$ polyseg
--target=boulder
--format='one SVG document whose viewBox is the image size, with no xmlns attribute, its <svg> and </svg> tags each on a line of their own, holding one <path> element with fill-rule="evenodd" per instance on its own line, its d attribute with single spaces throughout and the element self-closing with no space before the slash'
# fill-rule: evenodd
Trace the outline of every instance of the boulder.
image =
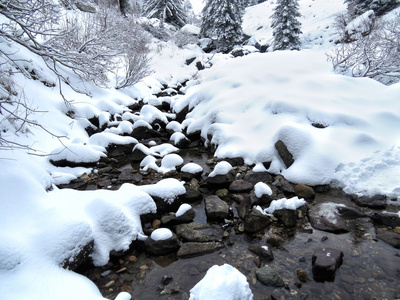
<svg viewBox="0 0 400 300">
<path fill-rule="evenodd" d="M 273 214 L 278 220 L 281 223 L 286 227 L 288 228 L 292 228 L 296 226 L 297 222 L 297 210 L 287 209 L 282 209 L 278 210 L 275 210 Z"/>
<path fill-rule="evenodd" d="M 172 235 L 170 238 L 161 240 L 154 240 L 151 236 L 146 239 L 144 243 L 145 245 L 146 251 L 150 254 L 156 256 L 164 255 L 173 252 L 177 251 L 179 248 L 179 240 L 176 234 L 172 233 Z"/>
<path fill-rule="evenodd" d="M 223 220 L 229 216 L 229 212 L 230 210 L 229 206 L 225 201 L 221 200 L 218 196 L 212 195 L 213 196 L 208 196 L 205 200 L 205 206 L 206 214 L 208 219 L 213 220 L 219 221 Z"/>
<path fill-rule="evenodd" d="M 201 231 L 197 230 L 187 230 L 183 232 L 182 231 L 181 238 L 186 242 L 198 242 L 202 243 L 211 241 L 210 240 L 210 236 L 205 233 Z"/>
<path fill-rule="evenodd" d="M 203 195 L 197 190 L 190 186 L 185 185 L 186 192 L 184 196 L 185 200 L 185 202 L 190 203 L 196 202 L 201 200 L 203 199 Z"/>
<path fill-rule="evenodd" d="M 366 207 L 374 209 L 384 209 L 386 206 L 386 196 L 384 195 L 377 195 L 370 197 L 366 196 L 360 197 L 356 197 L 354 198 L 354 202 L 358 205 L 362 207 Z"/>
<path fill-rule="evenodd" d="M 180 237 L 185 231 L 190 231 L 203 229 L 210 228 L 210 226 L 195 222 L 190 222 L 192 223 L 181 224 L 174 227 L 175 229 L 176 235 L 177 233 Z"/>
<path fill-rule="evenodd" d="M 377 234 L 377 238 L 394 247 L 395 248 L 400 249 L 400 234 L 392 231 L 386 230 L 382 228 L 378 228 L 376 232 Z"/>
<path fill-rule="evenodd" d="M 315 193 L 313 188 L 309 186 L 302 184 L 297 184 L 294 188 L 294 194 L 299 197 L 297 198 L 302 198 L 307 200 L 311 200 L 315 198 Z"/>
<path fill-rule="evenodd" d="M 284 163 L 287 169 L 288 168 L 294 163 L 293 155 L 289 152 L 289 151 L 287 147 L 282 140 L 278 140 L 275 144 L 275 148 L 277 151 L 280 157 Z"/>
<path fill-rule="evenodd" d="M 233 193 L 244 193 L 249 192 L 253 189 L 254 185 L 251 183 L 241 179 L 240 180 L 236 180 L 231 183 L 229 187 L 229 191 Z"/>
<path fill-rule="evenodd" d="M 229 172 L 229 173 L 221 175 L 216 175 L 212 177 L 208 177 L 207 180 L 207 185 L 212 188 L 225 188 L 229 187 L 232 182 L 233 182 L 235 178 L 233 173 Z"/>
<path fill-rule="evenodd" d="M 155 138 L 157 138 L 161 137 L 162 134 L 152 128 L 150 128 L 147 126 L 136 126 L 132 131 L 130 135 L 135 138 L 139 140 Z"/>
<path fill-rule="evenodd" d="M 143 180 L 143 176 L 140 174 L 136 172 L 135 173 L 133 169 L 123 169 L 121 173 L 118 178 L 118 181 L 122 182 L 137 183 L 141 182 Z"/>
<path fill-rule="evenodd" d="M 400 218 L 399 214 L 395 213 L 385 212 L 378 212 L 373 214 L 372 214 L 371 218 L 375 224 L 386 226 L 393 228 L 400 226 Z"/>
<path fill-rule="evenodd" d="M 271 221 L 269 217 L 263 214 L 258 210 L 255 208 L 253 208 L 250 213 L 247 217 L 244 223 L 244 231 L 250 233 L 254 233 L 263 229 L 270 225 Z"/>
<path fill-rule="evenodd" d="M 319 248 L 314 251 L 312 258 L 312 271 L 314 280 L 319 281 L 333 281 L 337 269 L 339 268 L 343 261 L 343 255 L 344 257 L 343 251 L 335 249 L 329 248 Z"/>
<path fill-rule="evenodd" d="M 344 233 L 349 231 L 349 228 L 345 220 L 340 215 L 338 212 L 338 207 L 344 207 L 344 205 L 341 205 L 330 202 L 326 202 L 312 206 L 309 211 L 308 217 L 313 228 L 324 231 L 335 233 Z"/>
<path fill-rule="evenodd" d="M 293 187 L 283 176 L 279 175 L 277 175 L 273 183 L 272 184 L 277 187 L 281 189 L 283 192 L 288 193 L 293 193 L 294 189 Z"/>
<path fill-rule="evenodd" d="M 177 217 L 175 213 L 171 213 L 162 217 L 161 219 L 161 223 L 166 226 L 177 225 L 177 224 L 188 223 L 192 222 L 195 217 L 195 211 L 192 209 L 190 209 L 183 214 Z"/>
<path fill-rule="evenodd" d="M 193 242 L 189 242 L 183 244 L 177 253 L 177 256 L 181 258 L 185 258 L 199 256 L 206 254 L 211 253 L 224 247 L 224 244 L 220 242 L 207 242 L 203 243 Z"/>
<path fill-rule="evenodd" d="M 256 270 L 256 275 L 258 280 L 263 284 L 267 286 L 276 287 L 283 287 L 284 283 L 282 279 L 272 268 L 267 265 L 263 267 Z"/>
<path fill-rule="evenodd" d="M 270 247 L 266 246 L 262 246 L 257 244 L 258 245 L 250 245 L 248 249 L 252 252 L 260 257 L 263 261 L 267 261 L 268 262 L 273 260 L 274 258 L 273 252 L 272 251 Z"/>
<path fill-rule="evenodd" d="M 250 171 L 244 176 L 243 180 L 244 180 L 253 184 L 254 185 L 258 183 L 259 182 L 269 183 L 273 181 L 273 178 L 271 174 L 267 172 L 258 172 Z"/>
</svg>

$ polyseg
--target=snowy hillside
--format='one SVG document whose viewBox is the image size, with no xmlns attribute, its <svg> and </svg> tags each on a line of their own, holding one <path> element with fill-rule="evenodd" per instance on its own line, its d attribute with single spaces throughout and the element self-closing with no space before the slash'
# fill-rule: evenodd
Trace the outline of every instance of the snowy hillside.
<svg viewBox="0 0 400 300">
<path fill-rule="evenodd" d="M 171 42 L 152 41 L 152 74 L 133 87 L 120 90 L 99 88 L 87 82 L 81 82 L 73 72 L 67 73 L 71 80 L 84 87 L 88 93 L 82 95 L 63 83 L 62 92 L 72 107 L 65 106 L 57 78 L 45 65 L 41 58 L 14 44 L 0 43 L 0 50 L 16 54 L 25 68 L 38 74 L 39 80 L 28 80 L 18 72 L 11 77 L 23 93 L 18 95 L 36 111 L 29 113 L 30 124 L 21 124 L 12 119 L 0 119 L 1 137 L 14 143 L 18 147 L 0 152 L 1 179 L 0 188 L 0 299 L 19 299 L 104 299 L 95 285 L 85 277 L 59 267 L 64 260 L 79 252 L 82 246 L 92 241 L 94 246 L 93 259 L 95 265 L 106 265 L 111 250 L 126 250 L 133 240 L 145 238 L 140 221 L 140 215 L 156 211 L 156 206 L 151 196 L 160 195 L 173 199 L 185 193 L 183 182 L 173 179 L 165 179 L 156 184 L 140 186 L 125 183 L 119 190 L 79 191 L 59 189 L 54 184 L 65 183 L 94 171 L 92 167 L 56 167 L 49 162 L 51 158 L 67 159 L 79 162 L 98 161 L 107 154 L 108 144 L 137 144 L 138 140 L 123 134 L 135 128 L 131 121 L 149 124 L 156 116 L 169 121 L 187 107 L 190 111 L 185 124 L 187 133 L 200 133 L 208 145 L 216 148 L 217 157 L 242 157 L 256 171 L 265 171 L 265 163 L 271 163 L 268 172 L 282 175 L 292 182 L 312 185 L 329 184 L 342 187 L 346 192 L 361 195 L 382 194 L 400 202 L 400 84 L 386 86 L 370 79 L 357 79 L 334 74 L 325 53 L 332 46 L 335 35 L 332 25 L 335 15 L 346 8 L 342 0 L 302 0 L 300 4 L 302 13 L 303 49 L 299 51 L 256 53 L 237 58 L 221 54 L 206 54 L 196 45 L 180 48 Z M 243 24 L 244 32 L 262 44 L 269 44 L 272 37 L 269 17 L 272 13 L 274 1 L 269 1 L 247 9 Z M 166 86 L 176 86 L 186 81 L 185 94 L 169 98 L 172 111 L 169 116 L 152 108 L 162 100 L 154 96 Z M 114 129 L 90 137 L 86 131 L 93 116 Z M 275 147 L 277 140 L 283 141 L 295 161 L 291 166 L 285 165 Z M 138 114 L 133 114 L 128 107 L 137 103 L 140 98 L 148 105 Z M 200 71 L 186 60 L 191 58 L 213 67 Z M 170 149 L 165 148 L 151 153 L 160 158 L 168 154 Z M 124 292 L 118 299 L 130 299 Z M 31 150 L 22 149 L 17 145 L 27 145 Z M 20 106 L 15 113 L 24 114 Z M 70 117 L 71 107 L 75 114 Z"/>
</svg>

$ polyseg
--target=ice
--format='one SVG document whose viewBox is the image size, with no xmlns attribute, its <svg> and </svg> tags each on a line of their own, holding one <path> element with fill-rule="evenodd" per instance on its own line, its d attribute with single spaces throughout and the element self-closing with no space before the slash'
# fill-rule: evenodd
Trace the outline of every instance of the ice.
<svg viewBox="0 0 400 300">
<path fill-rule="evenodd" d="M 188 204 L 185 203 L 181 205 L 175 214 L 176 217 L 179 217 L 185 214 L 188 210 L 192 209 L 192 206 Z"/>
<path fill-rule="evenodd" d="M 173 236 L 172 231 L 166 228 L 160 228 L 155 230 L 151 233 L 151 236 L 150 236 L 152 240 L 157 241 L 166 240 L 172 237 Z"/>
<path fill-rule="evenodd" d="M 253 295 L 245 276 L 235 268 L 227 264 L 221 266 L 215 265 L 209 269 L 203 279 L 190 290 L 190 296 L 189 300 L 207 300 L 211 299 L 216 300 L 253 300 Z"/>
<path fill-rule="evenodd" d="M 209 177 L 214 177 L 218 175 L 225 175 L 229 173 L 232 169 L 233 168 L 231 164 L 229 162 L 225 161 L 221 161 L 215 166 L 213 171 L 209 174 Z"/>
</svg>

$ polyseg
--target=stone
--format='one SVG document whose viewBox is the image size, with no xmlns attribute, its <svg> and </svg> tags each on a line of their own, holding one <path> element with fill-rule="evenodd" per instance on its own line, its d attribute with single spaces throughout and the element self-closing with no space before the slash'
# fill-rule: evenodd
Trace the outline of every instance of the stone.
<svg viewBox="0 0 400 300">
<path fill-rule="evenodd" d="M 384 195 L 377 195 L 370 197 L 366 196 L 360 197 L 355 197 L 353 201 L 358 205 L 362 207 L 366 207 L 374 209 L 384 209 L 386 206 L 386 196 Z"/>
<path fill-rule="evenodd" d="M 119 181 L 133 183 L 138 183 L 142 181 L 143 180 L 143 176 L 140 174 L 135 172 L 134 173 L 132 169 L 126 169 L 122 171 L 118 178 Z"/>
<path fill-rule="evenodd" d="M 273 179 L 272 175 L 268 172 L 258 172 L 250 171 L 244 176 L 243 180 L 244 180 L 253 184 L 254 185 L 258 183 L 259 182 L 269 183 L 273 181 Z"/>
<path fill-rule="evenodd" d="M 272 195 L 264 194 L 260 196 L 262 197 L 257 197 L 255 194 L 255 190 L 251 191 L 250 196 L 252 204 L 261 205 L 259 206 L 269 205 L 276 196 L 276 194 L 274 190 L 271 191 L 273 191 Z"/>
<path fill-rule="evenodd" d="M 228 172 L 230 173 L 222 175 L 217 175 L 212 177 L 208 177 L 207 180 L 207 185 L 212 188 L 217 188 L 221 189 L 222 188 L 226 188 L 230 186 L 230 184 L 235 180 L 234 175 L 232 172 Z"/>
<path fill-rule="evenodd" d="M 210 237 L 205 233 L 198 230 L 186 230 L 181 234 L 181 238 L 186 242 L 208 242 L 210 241 Z"/>
<path fill-rule="evenodd" d="M 185 185 L 186 192 L 184 197 L 185 199 L 184 201 L 187 203 L 191 203 L 195 202 L 200 201 L 203 199 L 203 195 L 197 190 L 190 186 Z"/>
<path fill-rule="evenodd" d="M 239 216 L 241 219 L 245 220 L 252 206 L 251 199 L 249 196 L 245 195 L 242 199 L 239 204 L 236 208 Z"/>
<path fill-rule="evenodd" d="M 267 246 L 255 245 L 250 245 L 248 248 L 249 250 L 260 257 L 262 261 L 266 261 L 269 262 L 273 260 L 274 258 L 273 252 L 272 252 L 271 248 Z"/>
<path fill-rule="evenodd" d="M 349 227 L 345 221 L 340 215 L 337 210 L 339 206 L 337 204 L 330 202 L 326 202 L 311 206 L 308 215 L 308 217 L 312 227 L 319 230 L 335 233 L 345 233 L 349 231 Z"/>
<path fill-rule="evenodd" d="M 312 281 L 311 280 L 308 275 L 306 271 L 302 269 L 298 269 L 296 272 L 297 278 L 298 278 L 300 282 L 304 283 L 308 281 Z"/>
<path fill-rule="evenodd" d="M 138 126 L 134 128 L 130 135 L 135 138 L 139 140 L 142 140 L 154 138 L 158 138 L 162 136 L 161 133 L 153 129 L 146 126 Z"/>
<path fill-rule="evenodd" d="M 92 259 L 91 256 L 93 252 L 94 246 L 94 240 L 91 240 L 91 241 L 85 244 L 86 245 L 75 246 L 80 249 L 71 257 L 69 257 L 63 261 L 60 265 L 65 269 L 67 269 L 73 271 L 77 270 L 79 267 L 92 263 Z"/>
<path fill-rule="evenodd" d="M 244 224 L 244 228 L 245 232 L 252 233 L 254 233 L 263 229 L 270 225 L 271 221 L 269 217 L 263 214 L 258 210 L 255 208 L 253 208 L 250 213 L 245 220 Z"/>
<path fill-rule="evenodd" d="M 274 247 L 280 248 L 285 242 L 285 240 L 281 237 L 279 235 L 273 234 L 269 234 L 264 236 L 265 239 L 268 244 Z"/>
<path fill-rule="evenodd" d="M 150 254 L 156 256 L 164 255 L 173 252 L 177 251 L 179 248 L 179 240 L 176 234 L 172 233 L 174 234 L 169 239 L 163 240 L 154 240 L 150 237 L 147 238 L 144 243 L 145 245 L 146 251 Z"/>
<path fill-rule="evenodd" d="M 337 207 L 337 209 L 338 214 L 344 219 L 354 219 L 361 218 L 366 216 L 365 213 L 362 212 L 355 208 L 346 206 L 341 206 Z"/>
<path fill-rule="evenodd" d="M 228 189 L 220 189 L 216 191 L 215 194 L 217 196 L 221 198 L 222 199 L 228 196 Z"/>
<path fill-rule="evenodd" d="M 314 280 L 319 281 L 333 281 L 335 276 L 336 271 L 343 262 L 343 255 L 344 257 L 343 251 L 331 248 L 319 248 L 314 251 L 312 258 L 312 271 Z"/>
<path fill-rule="evenodd" d="M 193 222 L 189 223 L 177 225 L 174 227 L 176 234 L 180 236 L 186 231 L 188 231 L 197 230 L 210 228 L 210 226 L 196 222 Z"/>
<path fill-rule="evenodd" d="M 230 192 L 235 193 L 244 193 L 249 192 L 253 189 L 254 185 L 251 183 L 241 179 L 240 180 L 236 180 L 230 184 L 229 189 Z"/>
<path fill-rule="evenodd" d="M 280 157 L 284 163 L 287 169 L 288 168 L 294 163 L 293 155 L 289 152 L 289 151 L 287 147 L 282 140 L 278 140 L 275 144 L 275 148 L 277 151 Z"/>
<path fill-rule="evenodd" d="M 296 226 L 297 222 L 297 212 L 296 210 L 286 209 L 282 209 L 280 210 L 275 210 L 273 214 L 278 220 L 281 223 L 286 227 L 288 228 L 292 228 Z"/>
<path fill-rule="evenodd" d="M 277 187 L 280 188 L 283 192 L 288 193 L 293 193 L 294 189 L 292 185 L 282 176 L 281 175 L 277 175 L 273 183 L 272 184 Z"/>
<path fill-rule="evenodd" d="M 205 200 L 205 206 L 206 214 L 208 219 L 213 220 L 219 221 L 223 220 L 229 216 L 229 210 L 230 212 L 229 206 L 225 201 L 221 200 L 218 196 L 212 195 L 213 196 L 208 196 Z"/>
<path fill-rule="evenodd" d="M 207 242 L 203 243 L 193 242 L 187 242 L 189 243 L 184 243 L 180 248 L 177 253 L 178 258 L 185 258 L 199 256 L 206 254 L 211 253 L 224 247 L 224 244 L 220 242 Z"/>
<path fill-rule="evenodd" d="M 140 148 L 136 147 L 135 147 L 132 152 L 130 156 L 132 162 L 141 162 L 147 155 L 147 154 L 143 152 Z"/>
<path fill-rule="evenodd" d="M 371 218 L 375 224 L 386 226 L 393 228 L 400 226 L 400 218 L 399 214 L 395 213 L 385 212 L 378 212 L 372 214 Z"/>
<path fill-rule="evenodd" d="M 190 209 L 187 211 L 182 215 L 178 217 L 177 217 L 175 213 L 171 213 L 162 217 L 161 219 L 161 223 L 166 226 L 177 225 L 177 224 L 188 223 L 192 222 L 195 217 L 195 211 L 192 209 Z"/>
<path fill-rule="evenodd" d="M 315 193 L 313 188 L 309 186 L 302 184 L 297 184 L 294 188 L 294 193 L 298 198 L 302 198 L 306 200 L 311 200 L 315 198 Z"/>
<path fill-rule="evenodd" d="M 386 230 L 385 230 L 382 228 L 377 228 L 376 234 L 377 232 L 377 238 L 394 247 L 395 248 L 400 249 L 400 234 L 392 231 Z"/>
<path fill-rule="evenodd" d="M 258 280 L 263 284 L 267 286 L 278 287 L 283 287 L 284 283 L 282 279 L 272 268 L 267 265 L 263 267 L 256 270 L 256 275 Z"/>
</svg>

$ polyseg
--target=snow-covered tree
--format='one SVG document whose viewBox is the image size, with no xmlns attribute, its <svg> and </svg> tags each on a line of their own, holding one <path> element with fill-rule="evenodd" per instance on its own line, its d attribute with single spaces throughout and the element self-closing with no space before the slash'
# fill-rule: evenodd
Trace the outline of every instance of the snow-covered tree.
<svg viewBox="0 0 400 300">
<path fill-rule="evenodd" d="M 183 0 L 148 0 L 144 2 L 144 15 L 149 18 L 157 18 L 161 20 L 161 22 L 165 22 L 173 25 L 179 27 L 183 27 L 187 22 L 187 17 L 185 12 Z"/>
<path fill-rule="evenodd" d="M 272 18 L 273 38 L 274 36 L 273 49 L 276 50 L 299 50 L 301 43 L 299 37 L 301 33 L 301 24 L 298 19 L 301 15 L 299 12 L 299 7 L 298 0 L 278 0 Z"/>
<path fill-rule="evenodd" d="M 242 25 L 242 18 L 244 11 L 244 5 L 243 0 L 208 0 L 203 10 L 203 16 L 200 36 L 211 38 L 216 41 L 217 51 L 228 52 L 236 45 L 241 44 L 243 36 Z"/>
<path fill-rule="evenodd" d="M 369 10 L 373 10 L 377 16 L 382 15 L 399 6 L 400 6 L 400 0 L 345 0 L 348 6 L 348 10 L 351 16 L 357 16 L 362 14 Z"/>
</svg>

